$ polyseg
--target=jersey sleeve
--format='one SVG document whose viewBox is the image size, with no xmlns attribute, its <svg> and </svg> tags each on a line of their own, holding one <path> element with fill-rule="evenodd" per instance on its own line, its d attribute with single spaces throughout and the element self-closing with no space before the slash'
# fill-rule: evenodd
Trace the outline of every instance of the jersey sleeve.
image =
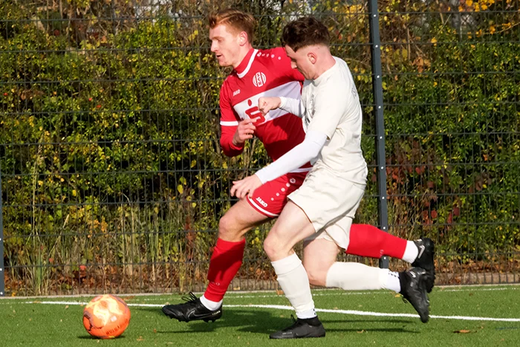
<svg viewBox="0 0 520 347">
<path fill-rule="evenodd" d="M 284 110 L 297 116 L 301 119 L 305 112 L 305 108 L 301 100 L 302 99 L 295 99 L 287 97 L 280 96 L 280 104 L 279 108 Z"/>
<path fill-rule="evenodd" d="M 226 88 L 225 82 L 221 89 L 220 96 L 220 108 L 221 112 L 220 121 L 221 134 L 220 143 L 222 149 L 225 155 L 231 157 L 239 155 L 243 152 L 244 146 L 237 146 L 233 144 L 233 138 L 238 126 L 238 118 L 234 110 L 231 105 L 229 95 Z"/>
<path fill-rule="evenodd" d="M 326 142 L 327 137 L 325 134 L 313 132 L 312 131 L 307 133 L 305 140 L 293 148 L 277 160 L 255 173 L 263 184 L 267 182 L 275 179 L 287 173 L 300 167 L 308 162 L 312 162 L 318 155 Z"/>
</svg>

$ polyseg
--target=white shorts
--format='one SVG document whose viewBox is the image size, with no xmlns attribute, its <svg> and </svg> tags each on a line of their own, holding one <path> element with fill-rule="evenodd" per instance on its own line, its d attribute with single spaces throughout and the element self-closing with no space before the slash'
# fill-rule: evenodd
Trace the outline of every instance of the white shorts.
<svg viewBox="0 0 520 347">
<path fill-rule="evenodd" d="M 323 229 L 304 239 L 304 244 L 318 239 L 324 239 L 328 241 L 336 243 L 340 247 L 345 250 L 348 248 L 350 237 L 350 229 L 353 222 L 353 218 L 347 216 L 328 226 L 326 229 Z"/>
<path fill-rule="evenodd" d="M 345 249 L 348 247 L 350 227 L 355 216 L 356 211 L 364 194 L 365 185 L 357 184 L 337 176 L 325 170 L 313 170 L 307 176 L 302 186 L 287 197 L 302 209 L 313 225 L 316 233 L 304 241 L 320 238 L 324 238 L 333 241 L 340 247 Z"/>
</svg>

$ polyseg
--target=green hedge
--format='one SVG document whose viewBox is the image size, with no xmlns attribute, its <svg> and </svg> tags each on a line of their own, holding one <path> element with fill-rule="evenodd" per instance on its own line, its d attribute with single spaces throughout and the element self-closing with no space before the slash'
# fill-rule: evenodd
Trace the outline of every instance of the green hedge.
<svg viewBox="0 0 520 347">
<path fill-rule="evenodd" d="M 226 71 L 217 68 L 207 43 L 205 20 L 201 16 L 177 19 L 166 16 L 136 22 L 129 19 L 119 23 L 117 33 L 103 29 L 107 23 L 90 18 L 95 33 L 81 39 L 66 21 L 45 22 L 43 14 L 8 1 L 0 7 L 0 38 L 0 141 L 6 265 L 12 291 L 25 285 L 34 293 L 48 292 L 50 287 L 67 292 L 79 283 L 96 287 L 95 280 L 108 270 L 124 265 L 124 276 L 140 276 L 160 288 L 169 285 L 157 279 L 162 276 L 179 287 L 203 278 L 221 214 L 230 206 L 229 191 L 230 181 L 265 164 L 267 159 L 259 142 L 250 143 L 243 156 L 231 159 L 222 156 L 218 142 L 218 90 Z M 394 1 L 381 5 L 386 14 L 381 25 L 389 207 L 391 232 L 404 237 L 434 236 L 441 254 L 465 261 L 470 253 L 484 259 L 489 251 L 512 252 L 520 246 L 518 222 L 518 171 L 520 139 L 519 82 L 514 72 L 520 62 L 513 29 L 494 34 L 491 40 L 462 33 L 433 15 L 426 28 L 418 19 L 395 14 Z M 355 75 L 366 115 L 363 148 L 372 169 L 375 162 L 373 104 L 371 84 L 368 22 L 362 6 L 337 3 L 322 3 L 314 9 L 332 29 L 334 53 L 346 59 Z M 262 240 L 268 228 L 252 231 L 246 256 L 257 279 L 268 278 L 270 270 L 262 251 Z M 258 41 L 259 46 L 274 45 L 286 19 L 273 9 L 263 9 Z M 374 177 L 370 174 L 367 195 L 358 214 L 358 222 L 378 224 Z M 86 264 L 94 281 L 87 283 L 82 273 Z M 409 32 L 398 30 L 399 24 L 408 26 Z M 489 23 L 482 20 L 481 28 L 489 28 Z"/>
</svg>

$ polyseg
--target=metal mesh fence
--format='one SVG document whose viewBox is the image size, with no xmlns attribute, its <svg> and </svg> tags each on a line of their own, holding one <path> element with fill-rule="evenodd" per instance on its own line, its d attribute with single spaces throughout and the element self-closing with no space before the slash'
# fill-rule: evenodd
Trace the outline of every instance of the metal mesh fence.
<svg viewBox="0 0 520 347">
<path fill-rule="evenodd" d="M 370 170 L 366 194 L 355 222 L 378 225 L 378 202 L 382 198 L 377 191 L 376 114 L 380 105 L 385 118 L 386 195 L 389 232 L 407 239 L 429 236 L 437 242 L 437 284 L 519 282 L 520 238 L 518 217 L 520 210 L 520 119 L 519 56 L 520 20 L 519 1 L 379 1 L 378 12 L 370 12 L 366 1 L 254 1 L 248 2 L 136 1 L 10 1 L 0 4 L 0 134 L 1 192 L 0 259 L 6 286 L 0 290 L 4 295 L 31 295 L 202 290 L 221 215 L 235 202 L 229 196 L 230 181 L 261 168 L 268 160 L 258 140 L 249 142 L 242 157 L 226 158 L 219 149 L 218 88 L 229 71 L 218 68 L 208 46 L 206 18 L 211 11 L 233 5 L 254 14 L 259 23 L 254 46 L 264 48 L 278 45 L 281 29 L 290 20 L 309 13 L 318 17 L 331 29 L 333 53 L 346 60 L 356 80 L 364 112 L 363 148 Z M 230 289 L 277 289 L 271 266 L 261 247 L 270 224 L 249 231 L 244 264 Z M 382 75 L 373 74 L 371 49 L 380 46 Z M 380 42 L 371 42 L 369 17 L 378 15 Z M 381 79 L 383 105 L 375 103 L 372 84 Z M 377 265 L 378 259 L 341 258 Z M 406 265 L 392 259 L 390 267 L 398 270 Z"/>
</svg>

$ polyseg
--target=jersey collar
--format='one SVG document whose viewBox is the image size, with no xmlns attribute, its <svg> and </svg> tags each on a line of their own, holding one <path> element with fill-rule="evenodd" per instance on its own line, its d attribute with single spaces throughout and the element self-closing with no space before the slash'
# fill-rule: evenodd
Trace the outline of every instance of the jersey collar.
<svg viewBox="0 0 520 347">
<path fill-rule="evenodd" d="M 251 49 L 247 54 L 239 65 L 235 69 L 236 72 L 238 77 L 241 78 L 245 76 L 248 72 L 249 71 L 251 66 L 258 51 L 257 49 Z"/>
</svg>

